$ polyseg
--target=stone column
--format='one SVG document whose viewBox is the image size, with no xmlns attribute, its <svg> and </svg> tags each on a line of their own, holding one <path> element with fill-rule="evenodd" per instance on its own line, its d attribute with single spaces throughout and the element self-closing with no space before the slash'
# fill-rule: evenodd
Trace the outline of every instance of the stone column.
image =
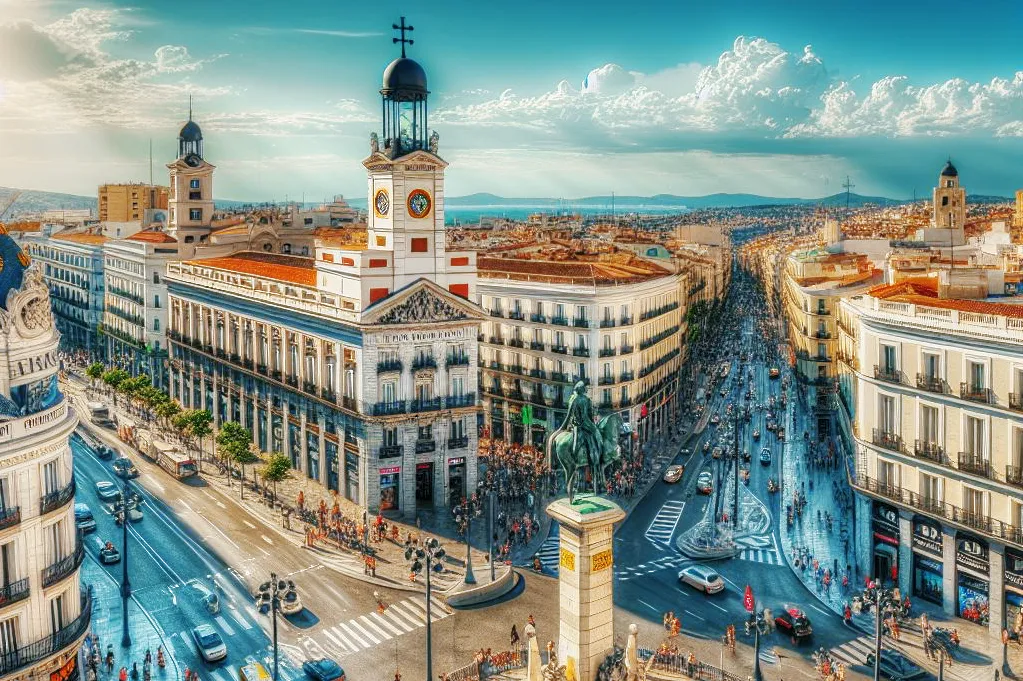
<svg viewBox="0 0 1023 681">
<path fill-rule="evenodd" d="M 1001 644 L 1001 632 L 1005 625 L 1004 560 L 1004 547 L 990 543 L 989 554 L 989 630 L 991 641 L 1000 648 Z"/>
<path fill-rule="evenodd" d="M 955 542 L 954 535 L 946 530 L 942 535 L 943 590 L 943 611 L 949 617 L 953 617 L 955 613 L 956 599 L 956 591 L 955 584 L 957 575 Z"/>
<path fill-rule="evenodd" d="M 613 525 L 625 517 L 624 511 L 611 500 L 594 495 L 577 495 L 571 505 L 566 498 L 554 501 L 547 508 L 547 514 L 560 523 L 560 560 L 559 583 L 560 618 L 559 660 L 567 666 L 568 679 L 572 681 L 595 681 L 598 666 L 614 643 L 613 620 Z"/>
<path fill-rule="evenodd" d="M 898 548 L 898 586 L 903 597 L 908 596 L 912 590 L 912 525 L 910 516 L 900 513 L 898 521 L 900 544 Z"/>
</svg>

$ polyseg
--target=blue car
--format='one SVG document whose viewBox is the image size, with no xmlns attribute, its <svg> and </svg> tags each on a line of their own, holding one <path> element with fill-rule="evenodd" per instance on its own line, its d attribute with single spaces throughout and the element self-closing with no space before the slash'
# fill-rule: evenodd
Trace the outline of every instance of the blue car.
<svg viewBox="0 0 1023 681">
<path fill-rule="evenodd" d="M 345 671 L 335 662 L 326 658 L 303 661 L 302 668 L 306 675 L 315 681 L 345 681 Z"/>
</svg>

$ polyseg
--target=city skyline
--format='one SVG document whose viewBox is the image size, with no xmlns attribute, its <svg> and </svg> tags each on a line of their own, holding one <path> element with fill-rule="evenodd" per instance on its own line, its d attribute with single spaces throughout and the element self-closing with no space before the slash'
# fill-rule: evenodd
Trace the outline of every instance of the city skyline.
<svg viewBox="0 0 1023 681">
<path fill-rule="evenodd" d="M 918 25 L 923 3 L 902 3 L 895 9 L 867 6 L 836 25 L 826 11 L 804 2 L 766 8 L 737 2 L 719 8 L 646 5 L 612 21 L 600 6 L 544 8 L 543 21 L 526 21 L 530 7 L 512 21 L 500 21 L 496 10 L 484 9 L 465 17 L 449 4 L 406 20 L 417 28 L 409 55 L 423 64 L 430 79 L 431 124 L 441 135 L 441 155 L 452 164 L 448 190 L 453 196 L 485 191 L 504 196 L 577 197 L 615 193 L 697 195 L 724 191 L 810 198 L 838 193 L 845 175 L 852 175 L 859 193 L 904 198 L 926 194 L 946 157 L 954 157 L 970 193 L 1010 195 L 1016 186 L 1011 165 L 1023 135 L 1023 75 L 1006 67 L 1017 7 L 988 1 L 970 16 Z M 390 39 L 399 8 L 351 8 L 342 15 L 324 3 L 299 3 L 288 17 L 277 17 L 269 4 L 245 9 L 230 1 L 195 12 L 146 3 L 136 6 L 0 0 L 0 185 L 90 195 L 101 182 L 149 180 L 149 139 L 153 140 L 155 181 L 162 183 L 191 94 L 211 162 L 218 166 L 218 199 L 324 198 L 339 193 L 361 198 L 369 133 L 379 129 L 379 73 L 399 52 Z M 981 18 L 1002 14 L 1006 22 Z"/>
</svg>

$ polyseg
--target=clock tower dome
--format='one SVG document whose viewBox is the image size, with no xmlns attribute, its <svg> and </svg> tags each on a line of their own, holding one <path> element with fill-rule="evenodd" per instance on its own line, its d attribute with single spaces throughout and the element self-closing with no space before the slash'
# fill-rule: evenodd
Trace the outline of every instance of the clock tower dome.
<svg viewBox="0 0 1023 681">
<path fill-rule="evenodd" d="M 363 161 L 368 173 L 368 248 L 393 252 L 396 289 L 423 276 L 443 284 L 446 277 L 446 255 L 443 202 L 445 161 L 438 155 L 439 137 L 436 132 L 428 134 L 428 90 L 426 72 L 420 64 L 406 56 L 406 47 L 414 42 L 408 35 L 414 30 L 402 16 L 401 23 L 392 26 L 401 36 L 393 41 L 402 45 L 402 54 L 385 68 L 380 92 L 382 99 L 382 134 L 373 133 L 370 140 L 371 154 Z"/>
<path fill-rule="evenodd" d="M 203 138 L 201 129 L 192 119 L 191 102 L 188 120 L 181 129 L 178 136 L 179 155 L 177 159 L 167 166 L 170 172 L 169 223 L 168 231 L 181 242 L 198 242 L 202 236 L 208 235 L 213 217 L 214 207 L 212 184 L 214 167 L 203 158 Z"/>
</svg>

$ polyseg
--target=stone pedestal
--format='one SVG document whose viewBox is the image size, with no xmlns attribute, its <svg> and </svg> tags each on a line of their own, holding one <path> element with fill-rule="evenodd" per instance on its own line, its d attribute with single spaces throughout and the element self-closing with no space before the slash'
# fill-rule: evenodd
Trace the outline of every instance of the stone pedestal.
<svg viewBox="0 0 1023 681">
<path fill-rule="evenodd" d="M 546 508 L 547 514 L 560 524 L 560 566 L 559 570 L 560 632 L 558 659 L 566 666 L 570 681 L 594 681 L 598 667 L 613 647 L 613 549 L 612 545 L 614 524 L 625 517 L 624 511 L 613 501 L 591 494 L 575 496 L 575 503 L 569 504 L 567 498 L 554 501 Z"/>
</svg>

